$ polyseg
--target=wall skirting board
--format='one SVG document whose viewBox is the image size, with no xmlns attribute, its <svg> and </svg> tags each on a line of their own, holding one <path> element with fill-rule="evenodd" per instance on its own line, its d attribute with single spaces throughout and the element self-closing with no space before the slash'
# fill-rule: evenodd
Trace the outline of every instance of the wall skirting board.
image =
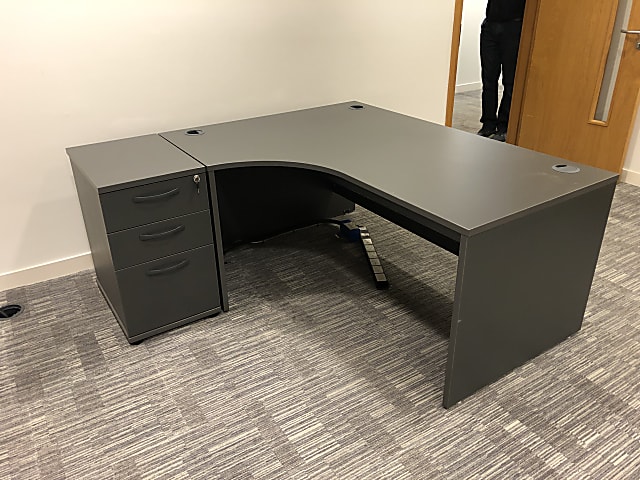
<svg viewBox="0 0 640 480">
<path fill-rule="evenodd" d="M 17 271 L 5 273 L 0 275 L 0 291 L 8 290 L 14 288 L 35 283 L 40 282 L 94 268 L 90 252 L 80 255 L 63 259 Z M 640 187 L 640 172 L 637 172 L 624 169 L 620 177 L 622 182 Z"/>
<path fill-rule="evenodd" d="M 633 171 L 631 170 L 623 169 L 620 177 L 620 181 L 636 186 L 640 186 L 640 172 Z"/>
<path fill-rule="evenodd" d="M 11 289 L 72 274 L 81 271 L 94 268 L 90 252 L 83 254 L 58 260 L 48 263 L 0 275 L 0 291 Z"/>
<path fill-rule="evenodd" d="M 479 90 L 483 87 L 481 82 L 471 82 L 473 83 L 468 83 L 464 84 L 456 85 L 455 89 L 455 93 L 461 93 L 471 91 Z"/>
</svg>

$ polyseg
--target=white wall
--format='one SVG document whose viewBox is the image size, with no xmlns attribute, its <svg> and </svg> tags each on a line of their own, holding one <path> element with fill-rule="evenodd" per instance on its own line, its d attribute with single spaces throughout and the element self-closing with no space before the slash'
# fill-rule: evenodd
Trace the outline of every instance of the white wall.
<svg viewBox="0 0 640 480">
<path fill-rule="evenodd" d="M 487 2 L 486 0 L 464 0 L 462 15 L 462 24 L 459 55 L 456 82 L 456 91 L 461 92 L 471 90 L 476 90 L 481 88 L 481 73 L 479 49 L 480 39 L 480 26 L 485 17 Z"/>
<path fill-rule="evenodd" d="M 173 0 L 3 0 L 0 21 L 0 186 L 0 290 L 90 267 L 86 237 L 65 147 L 354 99 L 367 102 L 440 123 L 444 122 L 454 0 Z"/>
<path fill-rule="evenodd" d="M 621 176 L 622 181 L 638 186 L 640 186 L 640 107 L 637 112 L 634 129 L 630 141 L 625 162 Z"/>
</svg>

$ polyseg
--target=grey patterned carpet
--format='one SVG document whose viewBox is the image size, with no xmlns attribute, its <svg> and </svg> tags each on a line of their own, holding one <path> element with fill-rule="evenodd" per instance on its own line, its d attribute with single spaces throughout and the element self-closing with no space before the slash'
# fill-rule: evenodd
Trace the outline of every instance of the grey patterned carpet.
<svg viewBox="0 0 640 480">
<path fill-rule="evenodd" d="M 392 284 L 389 291 L 376 291 L 358 246 L 334 238 L 335 226 L 321 225 L 284 235 L 263 244 L 242 247 L 227 254 L 231 311 L 146 340 L 138 346 L 129 346 L 88 271 L 79 274 L 0 293 L 0 303 L 22 303 L 26 311 L 0 323 L 0 479 L 126 478 L 175 479 L 441 479 L 640 479 L 640 234 L 640 188 L 619 184 L 582 331 L 448 411 L 440 407 L 457 258 L 361 208 L 351 218 L 368 227 Z"/>
<path fill-rule="evenodd" d="M 481 103 L 481 96 L 482 90 L 474 90 L 455 94 L 454 99 L 454 104 L 452 124 L 454 128 L 475 134 L 482 126 L 480 119 L 482 114 Z M 502 87 L 500 83 L 499 88 L 499 97 L 501 100 L 502 91 Z"/>
</svg>

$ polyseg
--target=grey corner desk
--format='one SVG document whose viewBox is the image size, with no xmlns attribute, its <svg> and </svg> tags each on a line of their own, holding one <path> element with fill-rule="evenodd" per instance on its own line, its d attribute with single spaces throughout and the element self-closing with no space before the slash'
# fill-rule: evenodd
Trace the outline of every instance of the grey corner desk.
<svg viewBox="0 0 640 480">
<path fill-rule="evenodd" d="M 444 407 L 452 405 L 580 330 L 617 179 L 615 174 L 500 143 L 355 101 L 332 105 L 67 149 L 72 166 L 99 285 L 130 343 L 229 308 L 223 260 L 225 249 L 235 243 L 258 239 L 348 212 L 357 203 L 459 256 L 444 391 Z"/>
</svg>

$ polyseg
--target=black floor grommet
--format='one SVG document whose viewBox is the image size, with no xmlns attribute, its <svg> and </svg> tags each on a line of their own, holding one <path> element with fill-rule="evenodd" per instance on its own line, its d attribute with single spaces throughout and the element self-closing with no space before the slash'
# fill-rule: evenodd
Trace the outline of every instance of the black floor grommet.
<svg viewBox="0 0 640 480">
<path fill-rule="evenodd" d="M 20 313 L 23 309 L 24 308 L 20 305 L 15 304 L 12 304 L 1 307 L 0 308 L 0 319 L 5 319 L 10 318 Z"/>
</svg>

